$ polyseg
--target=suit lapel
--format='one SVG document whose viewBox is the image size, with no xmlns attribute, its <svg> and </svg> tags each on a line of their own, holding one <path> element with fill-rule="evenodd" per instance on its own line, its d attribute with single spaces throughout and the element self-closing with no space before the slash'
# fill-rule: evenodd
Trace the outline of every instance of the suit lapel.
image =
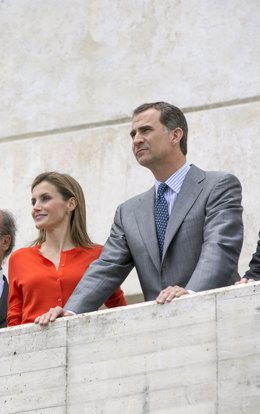
<svg viewBox="0 0 260 414">
<path fill-rule="evenodd" d="M 144 243 L 148 250 L 151 258 L 157 270 L 160 271 L 161 266 L 157 238 L 155 226 L 154 215 L 154 186 L 150 190 L 140 196 L 138 201 L 140 205 L 135 211 L 135 215 L 139 230 Z"/>
<path fill-rule="evenodd" d="M 8 288 L 8 284 L 6 279 L 4 276 L 4 288 L 2 294 L 0 298 L 0 324 L 1 324 L 6 320 L 7 312 L 7 306 Z"/>
<path fill-rule="evenodd" d="M 192 165 L 185 179 L 175 202 L 169 221 L 166 232 L 164 246 L 163 258 L 172 240 L 188 212 L 196 200 L 203 188 L 201 183 L 205 178 L 205 172 Z M 161 264 L 154 219 L 154 186 L 150 190 L 145 193 L 141 194 L 138 200 L 140 205 L 135 210 L 135 216 L 142 239 L 148 250 L 152 261 L 159 272 L 161 271 Z"/>
<path fill-rule="evenodd" d="M 201 183 L 205 178 L 205 174 L 202 170 L 192 165 L 189 171 L 186 176 L 180 191 L 177 197 L 172 211 L 169 220 L 165 236 L 164 249 L 163 254 L 163 258 L 172 240 L 184 219 L 187 214 L 196 200 L 203 188 Z"/>
</svg>

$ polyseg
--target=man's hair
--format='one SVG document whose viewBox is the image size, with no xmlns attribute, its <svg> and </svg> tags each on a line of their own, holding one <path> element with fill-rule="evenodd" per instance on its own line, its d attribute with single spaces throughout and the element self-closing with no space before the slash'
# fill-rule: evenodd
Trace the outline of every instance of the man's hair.
<svg viewBox="0 0 260 414">
<path fill-rule="evenodd" d="M 188 127 L 187 122 L 185 117 L 182 111 L 177 107 L 168 103 L 164 102 L 155 102 L 153 103 L 146 103 L 139 106 L 133 111 L 133 117 L 140 113 L 152 108 L 157 109 L 160 113 L 160 121 L 162 125 L 163 125 L 170 131 L 176 128 L 181 128 L 183 132 L 183 136 L 180 142 L 180 149 L 185 156 L 187 153 L 187 149 Z"/>
<path fill-rule="evenodd" d="M 10 235 L 11 239 L 10 245 L 8 249 L 6 250 L 4 254 L 4 258 L 5 258 L 10 254 L 14 247 L 15 243 L 16 230 L 16 226 L 14 217 L 12 213 L 6 210 L 0 210 L 0 215 L 2 219 L 1 221 L 0 219 L 0 231 L 1 235 Z"/>
</svg>

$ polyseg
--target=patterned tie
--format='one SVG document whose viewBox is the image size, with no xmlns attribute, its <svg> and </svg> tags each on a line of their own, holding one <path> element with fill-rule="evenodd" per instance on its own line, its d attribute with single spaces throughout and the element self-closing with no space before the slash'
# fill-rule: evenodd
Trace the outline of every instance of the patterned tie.
<svg viewBox="0 0 260 414">
<path fill-rule="evenodd" d="M 164 192 L 168 189 L 168 185 L 164 183 L 161 183 L 158 188 L 157 195 L 157 197 L 155 201 L 154 212 L 156 228 L 157 237 L 158 241 L 160 256 L 162 259 L 163 248 L 164 244 L 165 234 L 169 218 L 168 205 L 166 200 L 164 196 Z"/>
</svg>

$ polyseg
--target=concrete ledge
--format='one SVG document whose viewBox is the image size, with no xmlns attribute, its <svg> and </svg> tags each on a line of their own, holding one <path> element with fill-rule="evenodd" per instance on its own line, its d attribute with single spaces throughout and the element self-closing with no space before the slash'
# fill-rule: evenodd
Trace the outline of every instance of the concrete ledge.
<svg viewBox="0 0 260 414">
<path fill-rule="evenodd" d="M 28 413 L 57 414 L 73 413 L 102 414 L 228 414 L 258 414 L 260 405 L 260 282 L 250 285 L 218 289 L 181 298 L 169 304 L 160 306 L 152 302 L 60 319 L 51 326 L 43 328 L 32 324 L 0 330 L 0 414 Z"/>
</svg>

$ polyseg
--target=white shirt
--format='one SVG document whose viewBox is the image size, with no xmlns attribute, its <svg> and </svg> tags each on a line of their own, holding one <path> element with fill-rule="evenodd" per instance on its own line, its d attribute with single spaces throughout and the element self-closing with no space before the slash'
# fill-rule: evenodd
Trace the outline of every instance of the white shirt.
<svg viewBox="0 0 260 414">
<path fill-rule="evenodd" d="M 170 215 L 178 194 L 179 194 L 181 187 L 188 172 L 190 168 L 190 165 L 186 162 L 184 165 L 168 178 L 165 182 L 168 186 L 167 190 L 164 193 L 165 198 L 167 202 L 168 206 L 169 215 Z M 156 180 L 155 183 L 156 195 L 157 197 L 157 194 L 158 188 L 161 183 L 160 181 Z"/>
<path fill-rule="evenodd" d="M 1 267 L 0 270 L 0 298 L 3 292 L 4 286 L 3 271 Z"/>
</svg>

